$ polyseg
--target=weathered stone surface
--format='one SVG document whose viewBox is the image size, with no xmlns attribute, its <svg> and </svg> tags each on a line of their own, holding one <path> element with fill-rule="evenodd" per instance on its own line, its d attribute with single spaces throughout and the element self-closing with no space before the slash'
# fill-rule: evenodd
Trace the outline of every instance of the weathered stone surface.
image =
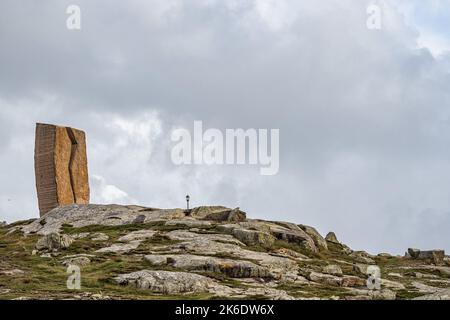
<svg viewBox="0 0 450 320">
<path fill-rule="evenodd" d="M 248 261 L 243 261 L 204 256 L 180 254 L 182 255 L 148 255 L 144 257 L 144 259 L 156 265 L 169 265 L 175 268 L 182 269 L 188 271 L 203 271 L 221 273 L 233 278 L 267 278 L 271 276 L 269 270 Z"/>
<path fill-rule="evenodd" d="M 376 256 L 384 258 L 392 258 L 393 256 L 391 254 L 387 253 L 380 253 Z"/>
<path fill-rule="evenodd" d="M 268 233 L 256 230 L 250 230 L 237 228 L 232 231 L 232 235 L 239 240 L 245 244 L 250 246 L 254 245 L 258 245 L 267 248 L 271 248 L 275 242 L 276 238 Z"/>
<path fill-rule="evenodd" d="M 424 251 L 417 249 L 413 248 L 409 248 L 407 252 L 407 256 L 413 259 L 424 260 L 428 260 L 430 261 L 436 265 L 441 265 L 445 264 L 445 251 L 443 250 L 428 250 Z"/>
<path fill-rule="evenodd" d="M 196 220 L 191 218 L 191 219 L 185 218 L 187 219 L 168 220 L 170 221 L 165 222 L 166 227 L 167 226 L 184 226 L 193 228 L 196 227 L 201 227 L 199 228 L 212 226 L 212 224 L 210 221 Z"/>
<path fill-rule="evenodd" d="M 299 225 L 299 227 L 309 235 L 313 240 L 316 246 L 322 250 L 328 250 L 328 246 L 326 241 L 315 228 L 309 226 L 303 225 Z"/>
<path fill-rule="evenodd" d="M 92 241 L 97 241 L 102 242 L 100 241 L 105 241 L 109 240 L 109 236 L 103 233 L 94 233 L 91 238 Z"/>
<path fill-rule="evenodd" d="M 326 241 L 330 241 L 330 242 L 339 244 L 340 243 L 337 238 L 334 232 L 329 232 L 326 236 L 326 238 L 325 236 Z"/>
<path fill-rule="evenodd" d="M 303 261 L 310 260 L 310 258 L 293 250 L 286 248 L 280 248 L 273 251 L 272 252 L 273 255 L 278 255 L 284 257 L 290 258 Z"/>
<path fill-rule="evenodd" d="M 10 276 L 13 277 L 25 274 L 26 273 L 22 270 L 18 269 L 12 269 L 10 270 L 0 270 L 0 275 Z"/>
<path fill-rule="evenodd" d="M 418 258 L 419 254 L 420 254 L 420 250 L 415 248 L 408 248 L 407 252 L 409 255 L 409 257 L 413 258 L 415 258 L 413 259 Z"/>
<path fill-rule="evenodd" d="M 129 242 L 139 240 L 137 241 L 141 241 L 152 238 L 156 233 L 156 231 L 152 230 L 139 230 L 130 233 L 119 238 L 118 241 L 125 242 Z"/>
<path fill-rule="evenodd" d="M 114 279 L 119 285 L 128 285 L 143 289 L 147 289 L 155 293 L 168 294 L 196 293 L 203 292 L 207 292 L 217 286 L 214 280 L 200 275 L 190 273 L 182 272 L 156 271 L 148 270 L 145 270 L 119 276 Z"/>
<path fill-rule="evenodd" d="M 144 275 L 125 279 L 121 283 L 150 288 L 158 287 L 153 293 L 176 297 L 183 293 L 204 292 L 200 297 L 258 299 L 302 299 L 395 299 L 397 290 L 402 296 L 423 294 L 425 299 L 443 299 L 447 294 L 440 289 L 450 287 L 450 267 L 432 265 L 425 259 L 421 261 L 386 255 L 375 257 L 363 251 L 346 253 L 344 245 L 327 242 L 330 251 L 325 252 L 314 232 L 307 227 L 290 223 L 253 220 L 232 222 L 194 218 L 181 209 L 165 210 L 135 206 L 119 206 L 71 205 L 53 210 L 40 219 L 15 224 L 8 230 L 2 229 L 0 256 L 11 245 L 11 264 L 8 259 L 0 264 L 0 270 L 11 270 L 16 266 L 22 267 L 21 242 L 35 241 L 33 234 L 47 235 L 55 231 L 61 234 L 67 230 L 73 239 L 87 239 L 70 248 L 71 253 L 84 253 L 64 257 L 56 248 L 64 245 L 43 245 L 48 251 L 34 250 L 33 255 L 50 258 L 46 260 L 33 257 L 40 263 L 35 267 L 26 265 L 26 277 L 36 274 L 43 279 L 49 279 L 48 270 L 62 270 L 55 261 L 66 265 L 90 266 L 84 272 L 103 270 L 92 274 L 92 279 L 98 276 L 103 279 L 116 277 L 118 268 L 124 267 L 123 273 L 139 270 L 158 268 L 193 275 L 204 275 L 208 285 L 192 290 L 171 283 L 184 281 L 183 277 L 156 279 Z M 374 258 L 382 268 L 381 290 L 370 290 L 367 286 L 367 267 Z M 133 297 L 148 298 L 153 295 L 137 290 L 133 292 L 109 285 L 101 289 L 113 297 L 122 298 Z M 304 242 L 308 239 L 322 251 L 318 254 L 305 250 Z M 14 282 L 13 276 L 0 272 L 0 283 Z M 71 293 L 52 292 L 52 297 L 71 298 Z M 50 234 L 42 242 L 59 243 L 60 239 Z M 92 285 L 93 281 L 87 281 L 82 284 L 90 290 L 99 290 L 98 285 Z M 39 292 L 28 291 L 31 298 L 44 298 Z M 98 238 L 107 242 L 100 246 L 92 240 Z M 423 282 L 419 290 L 412 283 L 416 281 Z M 18 237 L 20 229 L 26 233 L 24 238 Z M 275 233 L 284 241 L 275 241 Z M 105 230 L 103 234 L 89 230 Z M 79 231 L 75 228 L 93 226 Z M 17 274 L 19 283 L 24 278 Z M 83 299 L 83 293 L 75 293 Z M 41 267 L 47 264 L 49 269 Z M 349 270 L 354 266 L 355 272 Z"/>
<path fill-rule="evenodd" d="M 234 244 L 240 246 L 245 246 L 242 242 L 230 235 L 216 234 L 204 234 L 183 230 L 175 230 L 164 234 L 165 237 L 171 240 L 182 241 L 197 240 L 220 241 L 220 242 Z"/>
<path fill-rule="evenodd" d="M 67 248 L 73 243 L 74 239 L 68 235 L 61 235 L 57 233 L 51 233 L 41 238 L 37 241 L 36 246 L 35 246 L 37 250 L 57 250 Z"/>
<path fill-rule="evenodd" d="M 6 227 L 7 225 L 8 224 L 4 221 L 0 221 L 0 229 L 2 227 Z"/>
<path fill-rule="evenodd" d="M 359 277 L 346 275 L 342 277 L 342 287 L 366 287 L 367 285 L 367 280 Z"/>
<path fill-rule="evenodd" d="M 80 255 L 67 256 L 62 259 L 62 263 L 65 267 L 66 266 L 72 265 L 81 266 L 79 267 L 89 265 L 91 262 L 91 258 L 95 256 L 91 255 L 83 254 L 78 254 Z"/>
<path fill-rule="evenodd" d="M 341 276 L 343 275 L 342 269 L 337 265 L 326 265 L 322 270 L 323 273 L 332 275 Z"/>
<path fill-rule="evenodd" d="M 375 264 L 375 262 L 369 254 L 363 251 L 355 251 L 348 255 L 351 257 L 356 261 L 361 263 L 370 264 Z"/>
<path fill-rule="evenodd" d="M 395 300 L 396 298 L 396 294 L 394 291 L 387 289 L 377 290 L 373 290 L 358 288 L 353 288 L 349 287 L 351 288 L 347 288 L 348 291 L 356 295 L 355 297 L 351 298 L 352 297 L 347 297 L 348 299 L 353 300 L 353 299 L 358 300 Z"/>
<path fill-rule="evenodd" d="M 41 217 L 56 207 L 72 204 L 85 204 L 89 203 L 90 192 L 89 187 L 85 132 L 76 129 L 45 124 L 36 124 L 36 130 L 35 153 L 35 163 L 36 185 L 37 189 L 40 213 Z"/>
<path fill-rule="evenodd" d="M 142 241 L 136 240 L 135 241 L 131 241 L 127 243 L 124 243 L 114 244 L 108 247 L 103 248 L 96 251 L 96 253 L 111 253 L 122 254 L 127 253 L 133 250 L 137 249 L 141 242 Z"/>
<path fill-rule="evenodd" d="M 363 276 L 367 276 L 368 265 L 362 264 L 356 264 L 354 265 L 353 266 L 353 271 L 355 271 L 358 275 Z"/>
<path fill-rule="evenodd" d="M 450 289 L 446 289 L 446 290 L 439 291 L 434 293 L 418 297 L 417 297 L 412 300 L 446 300 L 446 301 L 450 300 Z"/>
<path fill-rule="evenodd" d="M 401 283 L 385 279 L 381 279 L 381 285 L 383 288 L 387 288 L 397 290 L 404 290 L 405 288 L 405 286 Z"/>
<path fill-rule="evenodd" d="M 418 257 L 418 259 L 425 260 L 431 260 L 434 264 L 439 265 L 443 265 L 444 263 L 445 251 L 443 250 L 430 250 L 428 251 L 420 251 L 420 253 Z"/>
<path fill-rule="evenodd" d="M 19 227 L 26 234 L 31 233 L 46 234 L 54 232 L 59 232 L 61 228 L 64 224 L 79 228 L 91 225 L 117 226 L 131 224 L 135 221 L 136 217 L 141 215 L 145 216 L 145 223 L 152 222 L 157 222 L 183 218 L 185 215 L 182 209 L 156 209 L 137 206 L 107 205 L 91 205 L 71 205 L 57 208 L 51 211 L 44 216 L 27 225 Z"/>
<path fill-rule="evenodd" d="M 302 246 L 307 250 L 313 252 L 319 252 L 312 238 L 304 231 L 297 226 L 298 225 L 292 224 L 288 225 L 287 223 L 277 223 L 281 226 L 271 226 L 270 229 L 271 234 L 277 238 L 277 239 L 292 243 L 295 243 Z M 290 226 L 289 230 L 286 226 Z"/>
<path fill-rule="evenodd" d="M 342 284 L 342 278 L 335 276 L 316 272 L 312 272 L 307 275 L 308 280 L 315 282 L 329 285 L 334 286 L 341 286 Z"/>
<path fill-rule="evenodd" d="M 242 211 L 238 208 L 232 209 L 220 206 L 204 206 L 195 208 L 190 211 L 189 216 L 198 219 L 215 221 L 219 221 L 226 222 L 224 221 L 233 222 L 238 222 L 246 220 L 246 213 Z"/>
<path fill-rule="evenodd" d="M 218 242 L 203 238 L 197 238 L 192 240 L 173 245 L 168 248 L 173 252 L 185 252 L 206 255 L 223 255 L 232 256 L 240 259 L 244 259 L 254 261 L 260 265 L 270 270 L 273 275 L 279 277 L 288 271 L 294 271 L 298 269 L 298 265 L 294 260 L 287 258 L 275 256 L 264 252 L 258 252 L 244 249 L 240 246 L 235 244 Z"/>
</svg>

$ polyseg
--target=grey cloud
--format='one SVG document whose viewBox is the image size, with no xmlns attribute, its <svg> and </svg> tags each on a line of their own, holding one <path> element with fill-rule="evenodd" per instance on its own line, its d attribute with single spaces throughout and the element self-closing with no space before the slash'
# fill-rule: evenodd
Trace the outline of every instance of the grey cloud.
<svg viewBox="0 0 450 320">
<path fill-rule="evenodd" d="M 7 150 L 0 158 L 11 169 L 1 173 L 1 181 L 13 181 L 0 187 L 0 195 L 14 197 L 15 205 L 0 206 L 0 214 L 10 220 L 36 215 L 32 164 L 33 126 L 36 121 L 62 123 L 88 131 L 90 170 L 141 203 L 156 206 L 183 206 L 185 193 L 190 193 L 197 204 L 216 203 L 241 207 L 254 217 L 296 221 L 317 226 L 324 233 L 331 230 L 355 248 L 401 253 L 409 245 L 449 248 L 450 238 L 441 225 L 448 225 L 449 156 L 449 57 L 435 58 L 425 49 L 416 48 L 417 31 L 407 26 L 393 4 L 386 6 L 386 27 L 376 33 L 365 28 L 365 1 L 301 1 L 148 1 L 77 1 L 82 10 L 82 31 L 72 33 L 65 28 L 65 9 L 72 1 L 38 3 L 5 0 L 0 5 L 0 56 L 1 146 Z M 174 167 L 169 160 L 170 130 L 177 125 L 192 128 L 192 121 L 199 119 L 206 127 L 229 128 L 280 128 L 281 148 L 280 174 L 274 177 L 260 177 L 256 168 L 214 167 Z M 152 123 L 162 126 L 159 135 L 152 130 L 150 140 L 140 140 L 113 124 L 118 118 L 135 126 Z M 17 149 L 13 141 L 23 143 L 23 148 Z M 434 237 L 423 236 L 432 232 Z"/>
</svg>

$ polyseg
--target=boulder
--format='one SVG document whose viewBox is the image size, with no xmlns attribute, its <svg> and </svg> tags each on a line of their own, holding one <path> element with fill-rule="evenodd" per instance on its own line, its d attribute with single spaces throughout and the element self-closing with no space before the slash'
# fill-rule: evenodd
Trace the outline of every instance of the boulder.
<svg viewBox="0 0 450 320">
<path fill-rule="evenodd" d="M 252 245 L 259 246 L 266 248 L 271 248 L 275 242 L 276 238 L 268 233 L 255 230 L 249 230 L 237 228 L 232 230 L 232 235 L 242 242 L 247 245 L 254 246 Z"/>
<path fill-rule="evenodd" d="M 61 235 L 57 233 L 51 233 L 47 235 L 46 235 L 38 240 L 35 246 L 36 249 L 40 251 L 43 250 L 48 250 L 50 251 L 63 249 L 67 248 L 73 243 L 74 239 L 68 235 Z"/>
<path fill-rule="evenodd" d="M 326 236 L 325 238 L 327 242 L 328 241 L 334 243 L 340 244 L 340 243 L 337 238 L 334 232 L 329 232 Z"/>
<path fill-rule="evenodd" d="M 341 276 L 343 275 L 342 269 L 337 265 L 326 265 L 322 270 L 323 273 L 332 275 Z"/>
<path fill-rule="evenodd" d="M 342 278 L 335 276 L 332 275 L 315 272 L 310 272 L 307 276 L 308 280 L 309 280 L 313 282 L 324 284 L 332 286 L 341 286 L 342 284 Z"/>
<path fill-rule="evenodd" d="M 385 279 L 381 279 L 381 285 L 382 287 L 397 290 L 404 290 L 406 289 L 404 285 L 401 283 Z"/>
<path fill-rule="evenodd" d="M 417 249 L 413 248 L 409 248 L 408 251 L 408 256 L 413 259 L 423 260 L 427 260 L 430 261 L 436 265 L 441 265 L 445 264 L 445 251 L 443 250 L 430 250 L 424 251 Z"/>
<path fill-rule="evenodd" d="M 193 209 L 189 211 L 189 216 L 197 219 L 214 221 L 225 222 L 238 222 L 246 220 L 246 213 L 242 211 L 238 208 L 232 209 L 220 206 L 204 206 L 202 207 L 198 207 Z"/>
<path fill-rule="evenodd" d="M 380 253 L 376 256 L 383 258 L 392 258 L 393 256 L 391 254 L 387 253 Z"/>
<path fill-rule="evenodd" d="M 450 266 L 450 257 L 449 256 L 445 256 L 444 259 L 444 263 L 449 266 Z"/>
<path fill-rule="evenodd" d="M 36 129 L 35 152 L 35 164 L 36 184 L 40 213 L 41 217 L 56 207 L 74 204 L 85 204 L 89 203 L 90 193 L 89 186 L 85 132 L 68 127 L 63 127 L 46 124 L 37 124 Z"/>
<path fill-rule="evenodd" d="M 418 258 L 419 254 L 420 254 L 420 250 L 415 248 L 408 248 L 407 252 L 409 256 L 410 257 L 414 259 Z"/>
<path fill-rule="evenodd" d="M 355 251 L 351 253 L 348 255 L 356 261 L 356 262 L 368 264 L 375 264 L 375 261 L 373 260 L 371 255 L 366 252 L 362 251 Z"/>
<path fill-rule="evenodd" d="M 143 289 L 147 289 L 153 292 L 163 294 L 173 294 L 194 293 L 207 292 L 216 286 L 215 281 L 207 277 L 195 274 L 182 272 L 159 271 L 149 270 L 144 270 L 118 276 L 114 280 L 121 285 L 127 285 Z"/>
<path fill-rule="evenodd" d="M 328 246 L 326 241 L 315 228 L 309 226 L 303 225 L 299 225 L 299 227 L 309 235 L 313 240 L 315 244 L 319 249 L 324 250 L 328 250 Z"/>
<path fill-rule="evenodd" d="M 302 246 L 305 250 L 310 251 L 315 253 L 319 252 L 313 240 L 309 235 L 294 224 L 291 224 L 297 228 L 295 229 L 289 229 L 282 227 L 270 227 L 270 231 L 273 236 L 280 240 L 282 240 L 290 243 L 294 243 Z"/>
<path fill-rule="evenodd" d="M 427 251 L 420 251 L 419 255 L 418 255 L 417 259 L 424 260 L 430 260 L 436 265 L 442 265 L 444 264 L 445 252 L 444 250 L 431 250 Z"/>
<path fill-rule="evenodd" d="M 89 265 L 91 262 L 91 257 L 95 257 L 93 255 L 79 254 L 80 255 L 67 256 L 62 259 L 62 264 L 67 267 L 71 265 L 75 265 L 80 267 L 83 266 Z"/>
<path fill-rule="evenodd" d="M 367 280 L 359 277 L 346 275 L 342 277 L 342 287 L 366 287 L 367 285 Z"/>
<path fill-rule="evenodd" d="M 8 226 L 6 225 L 8 224 L 4 221 L 0 221 L 0 228 Z"/>
<path fill-rule="evenodd" d="M 354 264 L 353 267 L 353 271 L 359 275 L 362 276 L 367 276 L 368 265 L 362 264 Z"/>
<path fill-rule="evenodd" d="M 165 264 L 184 271 L 202 271 L 220 273 L 233 278 L 270 278 L 271 276 L 269 270 L 259 266 L 254 263 L 247 261 L 243 261 L 196 255 L 148 255 L 143 258 L 146 260 L 157 265 L 163 265 Z"/>
<path fill-rule="evenodd" d="M 384 289 L 380 290 L 371 290 L 369 294 L 369 295 L 372 299 L 373 300 L 396 300 L 396 294 L 394 291 L 387 289 Z"/>
</svg>

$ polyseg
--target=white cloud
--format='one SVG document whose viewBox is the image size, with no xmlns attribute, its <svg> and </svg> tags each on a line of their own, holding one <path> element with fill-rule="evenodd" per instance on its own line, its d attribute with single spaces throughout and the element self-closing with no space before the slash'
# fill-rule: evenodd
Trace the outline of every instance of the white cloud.
<svg viewBox="0 0 450 320">
<path fill-rule="evenodd" d="M 107 184 L 106 179 L 100 176 L 96 175 L 91 175 L 92 197 L 91 201 L 94 203 L 105 204 L 124 204 L 124 205 L 137 203 L 136 201 L 129 197 L 127 193 L 117 187 L 113 185 Z"/>
</svg>

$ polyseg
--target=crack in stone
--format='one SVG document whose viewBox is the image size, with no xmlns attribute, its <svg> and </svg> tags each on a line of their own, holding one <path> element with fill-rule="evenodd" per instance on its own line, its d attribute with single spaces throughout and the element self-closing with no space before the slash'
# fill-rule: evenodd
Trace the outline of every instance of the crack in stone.
<svg viewBox="0 0 450 320">
<path fill-rule="evenodd" d="M 74 162 L 76 154 L 78 150 L 78 143 L 76 139 L 75 135 L 71 127 L 66 127 L 67 132 L 72 144 L 71 151 L 70 162 L 69 160 L 68 169 L 69 171 L 71 188 L 75 204 L 76 202 L 77 204 L 77 197 L 75 191 L 74 177 L 73 174 L 72 166 Z"/>
</svg>

